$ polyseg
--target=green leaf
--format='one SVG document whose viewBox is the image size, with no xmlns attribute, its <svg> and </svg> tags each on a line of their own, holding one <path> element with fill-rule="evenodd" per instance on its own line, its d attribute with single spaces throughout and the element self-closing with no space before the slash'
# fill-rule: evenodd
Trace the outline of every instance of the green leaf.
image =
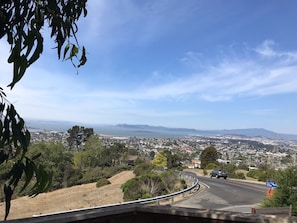
<svg viewBox="0 0 297 223">
<path fill-rule="evenodd" d="M 39 193 L 47 191 L 50 187 L 51 186 L 53 173 L 45 171 L 43 166 L 41 165 L 39 165 L 36 169 L 36 166 L 35 166 L 36 182 L 32 188 L 30 192 L 30 196 L 37 196 Z"/>
<path fill-rule="evenodd" d="M 16 39 L 15 45 L 12 49 L 11 53 L 8 59 L 8 63 L 11 63 L 15 62 L 16 58 L 19 57 L 21 49 L 20 42 L 19 38 L 17 41 Z"/>
<path fill-rule="evenodd" d="M 71 51 L 69 59 L 74 58 L 72 57 L 77 56 L 78 52 L 78 47 L 77 49 L 76 45 L 73 45 Z"/>
<path fill-rule="evenodd" d="M 35 169 L 36 169 L 35 166 L 34 162 L 33 162 L 28 158 L 26 156 L 26 164 L 24 169 L 25 173 L 25 183 L 20 191 L 21 192 L 27 187 L 31 180 L 34 175 Z"/>
<path fill-rule="evenodd" d="M 31 57 L 28 61 L 28 66 L 29 66 L 39 59 L 40 56 L 43 51 L 43 37 L 39 34 L 40 35 L 35 35 L 35 39 L 37 40 L 37 45 L 34 51 L 34 52 Z"/>
<path fill-rule="evenodd" d="M 87 61 L 86 52 L 85 47 L 83 47 L 82 55 L 80 60 L 80 64 L 77 66 L 79 67 L 84 65 Z"/>
<path fill-rule="evenodd" d="M 18 162 L 14 164 L 9 174 L 11 177 L 10 181 L 9 182 L 9 186 L 13 186 L 14 189 L 16 187 L 18 183 L 21 178 L 24 171 L 24 164 L 22 162 Z"/>
<path fill-rule="evenodd" d="M 70 48 L 70 44 L 69 43 L 65 46 L 64 50 L 64 54 L 63 59 L 65 59 L 67 53 Z"/>
<path fill-rule="evenodd" d="M 12 188 L 9 185 L 8 187 L 5 183 L 4 187 L 5 201 L 5 215 L 4 220 L 6 220 L 8 216 L 10 210 L 11 204 L 11 200 L 13 192 Z"/>
</svg>

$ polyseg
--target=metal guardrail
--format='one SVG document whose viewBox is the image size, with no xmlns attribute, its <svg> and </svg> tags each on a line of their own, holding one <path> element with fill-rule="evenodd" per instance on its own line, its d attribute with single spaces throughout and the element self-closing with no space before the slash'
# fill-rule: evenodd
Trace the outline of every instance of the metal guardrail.
<svg viewBox="0 0 297 223">
<path fill-rule="evenodd" d="M 180 174 L 181 178 L 187 178 L 193 181 L 193 184 L 185 189 L 177 192 L 166 195 L 164 195 L 156 197 L 131 201 L 113 204 L 84 208 L 78 209 L 74 209 L 65 211 L 50 213 L 37 215 L 33 215 L 33 217 L 47 216 L 52 215 L 66 213 L 81 211 L 89 210 L 93 210 L 103 208 L 119 206 L 123 205 L 138 204 L 142 204 L 157 203 L 163 200 L 167 200 L 174 197 L 191 191 L 199 188 L 200 187 L 198 177 L 195 173 L 182 171 L 178 174 Z"/>
<path fill-rule="evenodd" d="M 138 202 L 135 203 L 145 204 L 149 203 L 158 202 L 160 201 L 169 199 L 175 197 L 175 196 L 183 194 L 193 190 L 194 189 L 198 187 L 198 188 L 200 187 L 198 178 L 196 174 L 191 172 L 181 172 L 180 174 L 181 176 L 185 175 L 192 178 L 194 181 L 194 183 L 189 187 L 181 191 L 180 191 L 166 195 L 164 195 L 152 198 L 144 199 L 142 199 Z"/>
</svg>

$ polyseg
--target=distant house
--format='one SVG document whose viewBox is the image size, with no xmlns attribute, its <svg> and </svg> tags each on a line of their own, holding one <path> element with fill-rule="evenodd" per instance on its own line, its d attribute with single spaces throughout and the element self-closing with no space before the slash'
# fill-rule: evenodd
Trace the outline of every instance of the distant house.
<svg viewBox="0 0 297 223">
<path fill-rule="evenodd" d="M 249 166 L 248 168 L 249 172 L 251 170 L 257 170 L 258 168 L 253 166 Z"/>
<path fill-rule="evenodd" d="M 138 158 L 138 156 L 136 155 L 128 155 L 127 158 L 127 165 L 131 166 L 135 166 L 135 163 Z"/>
<path fill-rule="evenodd" d="M 231 163 L 230 160 L 217 159 L 218 162 L 222 164 L 230 164 Z"/>
<path fill-rule="evenodd" d="M 197 159 L 193 159 L 192 161 L 191 159 L 191 164 L 187 167 L 189 168 L 193 168 L 191 169 L 196 168 L 200 168 L 201 166 L 201 161 Z"/>
</svg>

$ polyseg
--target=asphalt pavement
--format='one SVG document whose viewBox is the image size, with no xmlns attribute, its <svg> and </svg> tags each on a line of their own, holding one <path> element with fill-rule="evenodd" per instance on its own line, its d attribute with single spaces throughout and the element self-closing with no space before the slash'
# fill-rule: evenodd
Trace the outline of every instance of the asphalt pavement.
<svg viewBox="0 0 297 223">
<path fill-rule="evenodd" d="M 209 209 L 229 211 L 245 213 L 251 213 L 251 209 L 259 207 L 265 196 L 268 188 L 264 183 L 259 183 L 244 181 L 228 180 L 205 177 L 199 177 L 201 187 L 199 191 L 190 196 L 186 199 L 172 204 L 174 206 L 193 208 L 204 209 Z"/>
</svg>

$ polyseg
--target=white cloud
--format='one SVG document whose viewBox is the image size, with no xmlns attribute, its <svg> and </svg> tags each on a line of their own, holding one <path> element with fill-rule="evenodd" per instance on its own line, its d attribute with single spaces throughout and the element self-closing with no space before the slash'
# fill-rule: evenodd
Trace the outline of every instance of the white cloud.
<svg viewBox="0 0 297 223">
<path fill-rule="evenodd" d="M 279 110 L 277 109 L 257 109 L 253 110 L 250 110 L 245 112 L 245 113 L 260 116 L 272 115 L 277 114 L 275 113 Z"/>
<path fill-rule="evenodd" d="M 193 3 L 183 4 L 178 1 L 155 1 L 143 2 L 127 0 L 123 1 L 118 0 L 110 1 L 102 1 L 92 0 L 88 2 L 88 17 L 79 22 L 81 23 L 79 35 L 83 41 L 88 43 L 89 46 L 98 48 L 105 53 L 118 49 L 116 48 L 126 44 L 139 45 L 144 45 L 153 42 L 169 33 L 171 31 L 175 29 L 177 25 L 181 23 L 188 18 L 189 13 L 197 4 Z M 98 42 L 100 44 L 94 44 L 94 42 Z"/>
<path fill-rule="evenodd" d="M 207 66 L 195 73 L 182 75 L 179 74 L 177 79 L 173 79 L 173 75 L 169 80 L 147 85 L 142 83 L 139 88 L 132 91 L 95 91 L 86 93 L 86 97 L 99 98 L 108 98 L 114 100 L 121 100 L 127 102 L 142 100 L 195 100 L 199 99 L 209 101 L 222 101 L 231 100 L 244 97 L 262 95 L 270 95 L 290 93 L 297 93 L 297 80 L 296 76 L 297 70 L 297 61 L 287 59 L 291 56 L 297 53 L 293 52 L 282 53 L 283 57 L 278 57 L 277 63 L 273 57 L 264 61 L 255 54 L 240 58 L 228 57 L 223 58 L 215 64 Z M 195 55 L 201 56 L 191 51 L 188 55 L 195 62 Z M 162 76 L 159 70 L 157 76 Z M 155 72 L 153 72 L 153 79 L 156 75 Z M 277 55 L 280 52 L 274 51 Z"/>
<path fill-rule="evenodd" d="M 293 51 L 289 52 L 282 52 L 274 50 L 265 50 L 254 53 L 250 53 L 248 56 L 240 57 L 229 56 L 224 53 L 224 57 L 213 63 L 209 60 L 204 63 L 204 68 L 200 66 L 198 71 L 183 75 L 179 74 L 174 79 L 174 75 L 167 79 L 162 78 L 162 81 L 156 82 L 145 82 L 139 83 L 139 88 L 128 91 L 109 89 L 106 85 L 105 90 L 92 88 L 85 83 L 81 81 L 81 76 L 65 75 L 62 70 L 61 73 L 52 73 L 47 67 L 33 66 L 16 87 L 11 91 L 6 92 L 14 104 L 25 114 L 31 118 L 38 118 L 42 119 L 45 115 L 54 119 L 61 118 L 59 119 L 72 120 L 79 117 L 80 121 L 95 120 L 99 120 L 115 117 L 119 111 L 123 114 L 132 116 L 137 116 L 168 117 L 168 115 L 175 117 L 184 115 L 188 116 L 192 114 L 185 114 L 181 111 L 173 112 L 169 113 L 158 110 L 140 109 L 138 104 L 150 102 L 161 103 L 165 100 L 170 102 L 191 101 L 195 102 L 196 100 L 213 102 L 234 100 L 252 96 L 258 96 L 291 93 L 297 93 L 297 80 L 296 76 L 297 68 L 297 61 L 293 59 L 297 53 Z M 189 52 L 184 61 L 190 61 L 194 64 L 197 56 L 200 60 L 200 53 L 193 52 Z M 1 56 L 1 69 L 11 73 L 11 68 Z M 263 62 L 263 58 L 259 57 L 259 52 L 266 52 L 266 55 L 282 55 L 276 60 L 274 56 L 267 56 Z M 158 70 L 151 73 L 152 78 L 158 78 L 163 76 L 162 71 Z M 263 46 L 270 47 L 272 43 L 268 44 L 264 42 Z"/>
<path fill-rule="evenodd" d="M 255 49 L 256 52 L 264 56 L 276 56 L 277 54 L 274 50 L 275 42 L 271 40 L 265 40 L 262 44 Z"/>
</svg>

